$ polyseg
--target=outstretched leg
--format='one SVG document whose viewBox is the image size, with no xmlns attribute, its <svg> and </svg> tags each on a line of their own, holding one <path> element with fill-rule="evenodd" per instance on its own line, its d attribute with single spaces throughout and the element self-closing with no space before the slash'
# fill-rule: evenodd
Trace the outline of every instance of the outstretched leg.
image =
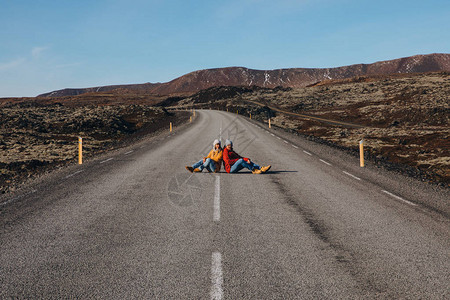
<svg viewBox="0 0 450 300">
<path fill-rule="evenodd" d="M 202 159 L 196 163 L 192 165 L 192 168 L 202 170 L 203 168 L 203 159 Z"/>
<path fill-rule="evenodd" d="M 193 172 L 201 172 L 203 168 L 203 159 L 201 159 L 201 160 L 191 166 L 192 167 L 186 166 L 185 168 L 192 173 Z"/>
<path fill-rule="evenodd" d="M 260 166 L 252 162 L 249 163 L 245 161 L 245 160 L 241 158 L 234 164 L 233 165 L 230 170 L 230 173 L 236 173 L 244 168 L 246 168 L 252 171 L 256 169 L 259 170 L 260 168 Z"/>
<path fill-rule="evenodd" d="M 245 168 L 249 169 L 254 174 L 259 174 L 267 172 L 271 167 L 270 165 L 264 167 L 260 167 L 258 164 L 251 162 L 249 163 L 244 160 L 245 159 L 240 159 L 231 167 L 230 172 L 231 173 L 236 173 L 242 169 Z"/>
</svg>

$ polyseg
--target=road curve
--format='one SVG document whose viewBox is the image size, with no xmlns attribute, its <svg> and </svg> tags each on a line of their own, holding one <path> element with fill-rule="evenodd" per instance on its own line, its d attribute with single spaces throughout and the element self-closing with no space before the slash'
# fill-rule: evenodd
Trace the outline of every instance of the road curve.
<svg viewBox="0 0 450 300">
<path fill-rule="evenodd" d="M 198 111 L 195 121 L 173 132 L 113 153 L 94 161 L 62 171 L 12 197 L 0 199 L 0 298 L 91 298 L 114 299 L 143 298 L 180 299 L 325 299 L 410 298 L 449 299 L 450 247 L 448 213 L 448 191 L 434 189 L 394 174 L 389 174 L 375 168 L 359 168 L 357 159 L 324 146 L 314 144 L 276 129 L 269 130 L 237 114 L 215 111 Z M 246 172 L 235 174 L 190 174 L 183 168 L 206 155 L 216 137 L 233 139 L 236 151 L 262 165 L 271 164 L 273 169 L 268 174 L 256 175 Z"/>
<path fill-rule="evenodd" d="M 335 125 L 337 125 L 350 128 L 364 128 L 368 126 L 366 126 L 358 124 L 346 122 L 335 120 L 328 119 L 311 115 L 307 114 L 293 113 L 295 112 L 286 111 L 273 106 L 263 104 L 256 101 L 248 100 L 243 100 L 246 102 L 254 104 L 260 106 L 266 106 L 272 110 L 275 111 L 285 114 L 293 116 L 303 118 L 301 119 L 313 120 L 328 124 Z"/>
</svg>

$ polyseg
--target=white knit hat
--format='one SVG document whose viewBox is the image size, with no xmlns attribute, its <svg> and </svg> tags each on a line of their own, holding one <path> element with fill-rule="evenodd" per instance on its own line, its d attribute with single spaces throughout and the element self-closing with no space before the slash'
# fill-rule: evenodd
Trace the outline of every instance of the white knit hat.
<svg viewBox="0 0 450 300">
<path fill-rule="evenodd" d="M 216 144 L 222 145 L 221 144 L 220 140 L 216 139 L 215 139 L 213 143 L 213 147 L 215 147 Z"/>
<path fill-rule="evenodd" d="M 232 141 L 227 139 L 225 142 L 225 146 L 229 145 L 233 146 L 233 142 Z"/>
</svg>

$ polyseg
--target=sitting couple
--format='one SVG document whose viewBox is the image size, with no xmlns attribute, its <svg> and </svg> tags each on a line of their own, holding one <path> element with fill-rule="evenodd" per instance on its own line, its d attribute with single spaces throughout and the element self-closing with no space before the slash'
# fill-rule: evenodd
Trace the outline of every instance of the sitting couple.
<svg viewBox="0 0 450 300">
<path fill-rule="evenodd" d="M 270 165 L 262 167 L 254 163 L 248 158 L 242 157 L 233 150 L 233 144 L 231 140 L 226 140 L 224 149 L 222 149 L 220 140 L 216 139 L 213 143 L 213 148 L 206 157 L 191 166 L 186 166 L 186 169 L 191 172 L 202 172 L 202 170 L 206 168 L 210 172 L 219 172 L 221 167 L 222 161 L 225 167 L 226 173 L 236 173 L 244 168 L 249 169 L 254 174 L 259 174 L 266 173 L 271 167 Z"/>
</svg>

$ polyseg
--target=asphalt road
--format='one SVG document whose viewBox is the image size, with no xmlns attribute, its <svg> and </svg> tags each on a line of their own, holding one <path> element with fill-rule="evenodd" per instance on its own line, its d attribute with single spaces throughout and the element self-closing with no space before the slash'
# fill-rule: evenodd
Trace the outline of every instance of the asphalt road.
<svg viewBox="0 0 450 300">
<path fill-rule="evenodd" d="M 449 192 L 372 167 L 360 168 L 358 159 L 325 146 L 318 145 L 276 129 L 270 130 L 235 114 L 213 111 L 199 111 L 193 123 L 100 158 L 56 172 L 13 195 L 0 199 L 0 298 L 75 298 L 132 299 L 357 299 L 380 298 L 449 299 L 450 268 L 449 209 Z M 198 160 L 210 150 L 212 141 L 217 137 L 233 139 L 236 151 L 262 165 L 271 164 L 273 169 L 268 174 L 256 175 L 246 172 L 235 174 L 190 174 L 183 167 Z"/>
</svg>

